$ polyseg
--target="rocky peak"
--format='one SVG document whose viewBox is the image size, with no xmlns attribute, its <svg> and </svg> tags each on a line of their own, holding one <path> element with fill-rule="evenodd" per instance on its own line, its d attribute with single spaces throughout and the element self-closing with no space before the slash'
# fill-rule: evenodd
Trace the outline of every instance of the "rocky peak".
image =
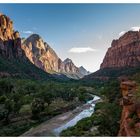
<svg viewBox="0 0 140 140">
<path fill-rule="evenodd" d="M 10 19 L 10 18 L 5 15 L 1 14 L 0 15 L 0 37 L 4 42 L 4 40 L 13 39 L 14 38 L 13 34 L 14 32 L 13 27 L 13 23 Z"/>
<path fill-rule="evenodd" d="M 35 50 L 36 52 L 36 48 L 37 49 L 41 50 L 39 49 L 45 50 L 45 45 L 43 39 L 37 34 L 33 34 L 27 38 L 24 42 L 24 43 L 26 46 L 27 47 L 31 49 L 33 49 L 33 52 Z"/>
<path fill-rule="evenodd" d="M 79 71 L 78 67 L 75 66 L 71 59 L 68 58 L 63 61 L 64 65 L 64 68 L 65 72 L 70 73 L 78 73 Z"/>
<path fill-rule="evenodd" d="M 86 70 L 82 65 L 81 67 L 79 67 L 80 74 L 81 72 L 83 75 L 87 75 L 91 73 L 90 72 Z"/>
<path fill-rule="evenodd" d="M 71 59 L 67 58 L 62 62 L 65 64 L 69 63 L 73 63 Z"/>
<path fill-rule="evenodd" d="M 38 34 L 33 34 L 27 38 L 23 43 L 22 47 L 25 52 L 26 55 L 30 61 L 38 67 L 42 69 L 47 72 L 51 72 L 56 71 L 54 72 L 59 72 L 59 67 L 61 67 L 61 61 L 60 59 L 52 48 L 45 42 L 43 40 Z"/>
<path fill-rule="evenodd" d="M 1 12 L 0 17 L 0 55 L 1 55 L 8 58 L 21 57 L 23 56 L 23 52 L 21 48 L 21 41 L 20 36 L 18 31 L 14 31 L 13 27 L 13 23 L 11 19 L 5 15 L 4 16 Z"/>
<path fill-rule="evenodd" d="M 108 50 L 104 58 L 103 62 L 100 67 L 101 69 L 106 68 L 116 68 L 129 67 L 133 67 L 140 66 L 140 35 L 140 31 L 129 31 L 126 33 L 118 39 L 112 41 L 111 46 Z"/>
</svg>

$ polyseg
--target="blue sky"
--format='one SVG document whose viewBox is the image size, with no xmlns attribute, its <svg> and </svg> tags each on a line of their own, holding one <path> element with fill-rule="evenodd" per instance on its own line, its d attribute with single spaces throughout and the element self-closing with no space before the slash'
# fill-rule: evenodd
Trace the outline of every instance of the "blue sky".
<svg viewBox="0 0 140 140">
<path fill-rule="evenodd" d="M 83 65 L 87 70 L 94 71 L 98 70 L 106 52 L 108 47 L 110 47 L 111 41 L 118 38 L 120 32 L 129 30 L 133 27 L 140 27 L 140 17 L 139 19 L 140 11 L 140 4 L 0 4 L 0 11 L 10 17 L 14 22 L 14 28 L 20 32 L 22 37 L 28 37 L 32 33 L 37 33 L 55 50 L 59 57 L 63 60 L 68 57 L 71 58 L 76 65 L 79 66 Z"/>
</svg>

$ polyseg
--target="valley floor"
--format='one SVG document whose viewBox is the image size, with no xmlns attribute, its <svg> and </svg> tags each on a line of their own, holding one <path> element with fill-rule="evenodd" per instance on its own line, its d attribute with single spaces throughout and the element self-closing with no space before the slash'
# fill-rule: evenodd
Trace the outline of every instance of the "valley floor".
<svg viewBox="0 0 140 140">
<path fill-rule="evenodd" d="M 22 136 L 58 136 L 58 133 L 54 131 L 55 129 L 60 127 L 70 121 L 74 118 L 84 110 L 92 106 L 90 105 L 92 104 L 85 104 L 82 106 L 78 107 L 75 109 L 71 111 L 58 115 L 55 117 L 45 122 L 34 128 L 32 128 L 28 131 L 21 135 Z M 99 101 L 94 101 L 94 103 L 98 102 Z"/>
</svg>

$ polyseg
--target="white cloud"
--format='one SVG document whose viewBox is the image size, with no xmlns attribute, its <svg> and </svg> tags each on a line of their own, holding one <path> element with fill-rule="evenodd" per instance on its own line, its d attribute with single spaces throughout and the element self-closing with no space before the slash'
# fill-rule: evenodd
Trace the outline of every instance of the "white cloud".
<svg viewBox="0 0 140 140">
<path fill-rule="evenodd" d="M 133 31 L 139 31 L 140 29 L 140 27 L 139 26 L 136 26 L 132 27 L 128 30 Z M 121 31 L 119 34 L 119 36 L 121 36 L 125 34 L 127 32 L 125 31 Z"/>
<path fill-rule="evenodd" d="M 136 27 L 131 27 L 130 31 L 131 30 L 132 31 L 139 31 L 140 29 L 140 27 L 138 26 Z"/>
<path fill-rule="evenodd" d="M 119 36 L 121 36 L 125 34 L 127 32 L 125 31 L 121 31 L 119 34 Z"/>
<path fill-rule="evenodd" d="M 28 30 L 29 31 L 22 31 L 22 33 L 27 34 L 33 34 L 33 32 Z"/>
<path fill-rule="evenodd" d="M 81 53 L 92 52 L 96 52 L 97 50 L 90 47 L 84 47 L 80 48 L 78 47 L 74 47 L 70 49 L 69 52 L 72 53 Z"/>
</svg>

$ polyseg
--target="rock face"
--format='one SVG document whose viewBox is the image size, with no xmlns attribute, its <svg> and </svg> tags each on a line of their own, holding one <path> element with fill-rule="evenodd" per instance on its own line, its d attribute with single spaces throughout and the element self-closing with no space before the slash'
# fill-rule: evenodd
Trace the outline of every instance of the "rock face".
<svg viewBox="0 0 140 140">
<path fill-rule="evenodd" d="M 111 46 L 108 50 L 103 61 L 103 62 L 100 67 L 101 69 L 108 68 L 116 68 L 129 67 L 133 67 L 140 66 L 140 31 L 129 31 L 126 33 L 117 40 L 113 40 Z"/>
<path fill-rule="evenodd" d="M 78 73 L 79 71 L 78 67 L 75 66 L 71 59 L 68 58 L 63 61 L 64 67 L 63 72 L 70 73 Z"/>
<path fill-rule="evenodd" d="M 63 66 L 62 62 L 53 49 L 45 42 L 43 40 L 39 35 L 35 34 L 32 35 L 23 42 L 22 48 L 25 52 L 26 55 L 30 61 L 38 67 L 46 71 L 47 72 L 60 72 L 60 71 Z"/>
<path fill-rule="evenodd" d="M 120 103 L 122 106 L 123 107 L 122 112 L 120 124 L 120 129 L 118 135 L 119 136 L 135 136 L 139 135 L 140 127 L 140 104 L 135 100 L 137 100 L 136 97 L 137 91 L 136 93 L 137 87 L 137 86 L 135 82 L 133 81 L 125 81 L 121 82 L 121 89 L 123 98 L 122 99 Z"/>
<path fill-rule="evenodd" d="M 18 31 L 14 31 L 13 27 L 13 23 L 10 19 L 10 18 L 5 15 L 1 14 L 0 15 L 0 56 L 1 56 L 11 59 L 11 58 L 15 58 L 19 57 L 19 58 L 23 56 L 23 52 L 21 48 L 21 39 Z"/>
<path fill-rule="evenodd" d="M 82 78 L 86 75 L 82 73 L 79 68 L 75 66 L 71 59 L 68 58 L 64 60 L 63 63 L 63 71 L 62 69 L 63 73 L 65 73 L 69 78 L 80 79 L 78 78 Z"/>
<path fill-rule="evenodd" d="M 90 72 L 86 70 L 82 65 L 81 67 L 79 67 L 80 74 L 81 73 L 84 75 L 89 75 L 90 73 Z"/>
<path fill-rule="evenodd" d="M 39 35 L 35 34 L 33 34 L 25 40 L 23 41 L 22 48 L 24 51 L 27 57 L 33 64 L 47 72 L 52 73 L 64 74 L 69 77 L 72 78 L 79 79 L 77 78 L 81 78 L 85 75 L 82 73 L 81 74 L 79 68 L 75 66 L 73 62 L 68 58 L 63 61 L 62 61 L 51 47 L 45 42 L 43 40 Z"/>
</svg>

